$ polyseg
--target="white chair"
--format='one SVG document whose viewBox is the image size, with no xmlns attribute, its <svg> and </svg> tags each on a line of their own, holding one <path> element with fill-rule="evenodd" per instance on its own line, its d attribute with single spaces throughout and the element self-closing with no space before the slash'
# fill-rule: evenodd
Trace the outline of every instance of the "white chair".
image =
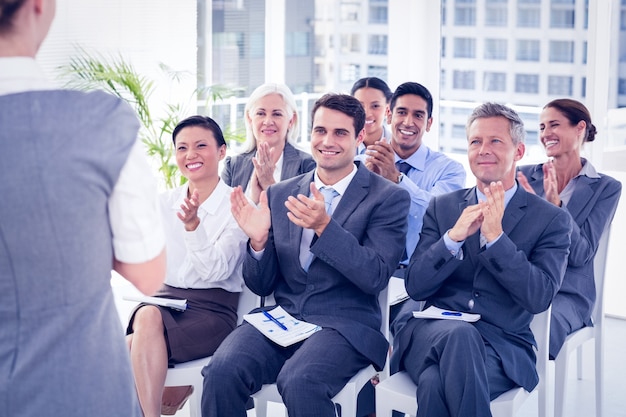
<svg viewBox="0 0 626 417">
<path fill-rule="evenodd" d="M 333 402 L 341 407 L 341 417 L 356 417 L 357 398 L 360 391 L 377 373 L 374 366 L 370 365 L 364 368 L 351 378 L 341 391 L 333 398 Z M 254 400 L 256 417 L 267 417 L 267 412 L 268 402 L 278 403 L 282 404 L 283 400 L 277 388 L 276 384 L 265 384 L 259 391 L 252 396 Z M 389 323 L 388 292 L 386 287 L 379 295 L 379 302 L 382 318 L 381 331 L 388 339 L 389 327 Z M 384 370 L 379 374 L 379 378 L 384 379 L 384 375 L 388 375 L 388 362 Z"/>
<path fill-rule="evenodd" d="M 554 361 L 555 365 L 555 417 L 564 417 L 565 396 L 568 377 L 568 362 L 571 352 L 577 351 L 577 379 L 582 380 L 582 369 L 583 345 L 590 340 L 595 340 L 595 383 L 596 417 L 602 417 L 603 393 L 603 385 L 602 381 L 603 373 L 603 332 L 604 310 L 604 277 L 610 231 L 610 224 L 600 238 L 597 251 L 594 260 L 594 276 L 597 296 L 595 305 L 592 314 L 593 327 L 585 327 L 574 332 L 567 337 L 559 353 Z"/>
<path fill-rule="evenodd" d="M 418 406 L 416 396 L 417 387 L 407 373 L 403 371 L 393 375 L 376 385 L 376 417 L 391 417 L 393 409 L 413 416 L 417 414 Z M 547 396 L 546 381 L 548 360 L 549 338 L 549 325 L 551 308 L 543 312 L 535 315 L 530 325 L 538 346 L 536 367 L 539 375 L 539 383 L 533 391 L 537 391 L 539 396 L 538 405 L 538 417 L 547 417 Z M 494 417 L 510 417 L 514 415 L 530 394 L 522 388 L 518 387 L 504 393 L 491 402 L 491 412 Z"/>
<path fill-rule="evenodd" d="M 203 377 L 200 371 L 207 365 L 212 356 L 207 357 L 182 363 L 176 364 L 173 368 L 169 368 L 166 375 L 165 386 L 193 386 L 194 390 L 188 400 L 190 409 L 190 417 L 201 417 L 201 399 L 203 387 Z M 245 285 L 239 299 L 237 312 L 238 318 L 237 324 L 240 324 L 243 320 L 243 315 L 255 308 L 258 304 L 259 297 L 254 294 Z"/>
</svg>

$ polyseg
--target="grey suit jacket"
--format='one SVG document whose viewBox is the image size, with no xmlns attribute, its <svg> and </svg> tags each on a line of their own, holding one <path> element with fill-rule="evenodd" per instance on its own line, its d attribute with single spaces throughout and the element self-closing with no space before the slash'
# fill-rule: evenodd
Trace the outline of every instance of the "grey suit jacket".
<svg viewBox="0 0 626 417">
<path fill-rule="evenodd" d="M 223 181 L 228 185 L 232 187 L 241 186 L 245 192 L 248 185 L 249 181 L 254 169 L 252 159 L 257 151 L 255 150 L 238 155 L 225 158 L 223 171 L 221 176 Z M 281 175 L 281 181 L 310 171 L 314 169 L 316 164 L 311 155 L 297 149 L 287 141 L 283 153 L 283 165 Z"/>
<path fill-rule="evenodd" d="M 600 178 L 592 178 L 585 176 L 580 176 L 576 181 L 576 187 L 569 202 L 564 208 L 572 216 L 573 226 L 570 251 L 566 273 L 556 298 L 564 297 L 575 306 L 580 320 L 588 326 L 592 325 L 591 316 L 596 297 L 596 292 L 594 280 L 593 260 L 598 247 L 599 240 L 604 230 L 613 219 L 621 193 L 621 183 L 606 175 L 600 174 Z M 543 187 L 543 164 L 529 166 L 524 166 L 520 168 L 537 194 L 544 197 L 545 193 Z"/>
<path fill-rule="evenodd" d="M 529 391 L 538 383 L 538 377 L 535 368 L 534 338 L 529 327 L 533 315 L 547 309 L 558 290 L 566 267 L 571 230 L 570 217 L 562 210 L 519 187 L 506 208 L 503 220 L 503 235 L 486 250 L 480 248 L 478 232 L 465 240 L 463 247 L 463 259 L 455 258 L 446 248 L 442 237 L 455 223 L 465 208 L 476 203 L 475 188 L 456 191 L 432 198 L 425 216 L 420 241 L 411 259 L 405 279 L 407 291 L 413 300 L 426 300 L 427 305 L 434 305 L 441 308 L 481 314 L 481 319 L 473 324 L 485 340 L 491 344 L 502 360 L 504 370 L 509 378 Z M 403 328 L 400 324 L 392 361 L 392 371 L 398 370 L 399 359 L 408 346 L 409 341 L 402 337 Z M 407 322 L 406 314 L 403 310 L 397 320 Z"/>
<path fill-rule="evenodd" d="M 261 259 L 257 261 L 250 254 L 244 259 L 243 273 L 246 284 L 255 293 L 264 296 L 273 292 L 277 303 L 295 317 L 339 331 L 356 350 L 369 359 L 380 370 L 384 365 L 389 344 L 380 331 L 381 316 L 377 298 L 379 292 L 385 288 L 403 253 L 410 200 L 406 191 L 361 165 L 333 213 L 331 222 L 311 247 L 315 257 L 306 273 L 300 265 L 299 250 L 303 228 L 295 225 L 287 217 L 287 210 L 284 204 L 288 196 L 309 195 L 313 172 L 269 186 L 268 193 L 272 224 L 268 243 Z"/>
</svg>

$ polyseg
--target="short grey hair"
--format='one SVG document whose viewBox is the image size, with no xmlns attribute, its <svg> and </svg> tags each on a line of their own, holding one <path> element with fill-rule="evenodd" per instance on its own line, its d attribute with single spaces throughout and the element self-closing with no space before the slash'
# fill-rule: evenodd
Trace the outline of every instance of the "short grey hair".
<svg viewBox="0 0 626 417">
<path fill-rule="evenodd" d="M 524 143 L 526 134 L 523 122 L 515 110 L 505 105 L 493 102 L 486 102 L 476 107 L 469 116 L 466 126 L 466 134 L 469 138 L 469 131 L 470 127 L 474 121 L 481 118 L 500 117 L 504 117 L 509 121 L 510 127 L 510 134 L 514 144 Z"/>
</svg>

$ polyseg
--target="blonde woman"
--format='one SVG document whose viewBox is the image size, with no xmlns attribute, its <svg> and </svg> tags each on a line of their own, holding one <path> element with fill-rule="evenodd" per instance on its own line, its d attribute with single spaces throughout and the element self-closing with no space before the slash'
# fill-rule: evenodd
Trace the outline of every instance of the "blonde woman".
<svg viewBox="0 0 626 417">
<path fill-rule="evenodd" d="M 315 166 L 315 162 L 309 153 L 296 149 L 293 144 L 298 137 L 299 125 L 295 100 L 292 91 L 284 84 L 266 83 L 256 88 L 250 96 L 245 108 L 244 114 L 247 136 L 247 150 L 242 154 L 232 157 L 226 157 L 222 177 L 225 183 L 232 187 L 241 186 L 249 197 L 258 204 L 260 192 L 267 189 L 271 184 L 311 171 Z"/>
</svg>

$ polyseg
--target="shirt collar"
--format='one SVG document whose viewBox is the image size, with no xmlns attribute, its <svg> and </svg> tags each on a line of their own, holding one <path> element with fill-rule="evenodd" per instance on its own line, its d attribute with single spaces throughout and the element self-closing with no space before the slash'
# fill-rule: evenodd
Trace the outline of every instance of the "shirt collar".
<svg viewBox="0 0 626 417">
<path fill-rule="evenodd" d="M 505 191 L 504 201 L 505 205 L 505 208 L 513 197 L 518 187 L 517 182 L 514 182 L 514 185 L 509 189 Z M 475 187 L 476 191 L 477 199 L 480 203 L 480 201 L 485 201 L 486 197 L 484 193 L 477 187 Z"/>
<path fill-rule="evenodd" d="M 600 176 L 597 172 L 595 168 L 589 161 L 584 158 L 581 158 L 582 168 L 578 175 L 576 176 L 586 176 L 590 178 L 600 178 Z"/>
<path fill-rule="evenodd" d="M 408 163 L 411 167 L 420 171 L 424 171 L 426 164 L 426 160 L 429 153 L 429 148 L 422 143 L 416 151 L 406 159 L 401 159 L 394 151 L 395 158 L 395 162 L 404 161 Z"/>
<path fill-rule="evenodd" d="M 355 175 L 356 175 L 357 169 L 356 165 L 353 164 L 353 168 L 351 172 L 335 184 L 324 184 L 320 179 L 316 168 L 314 175 L 314 180 L 316 188 L 319 189 L 323 187 L 332 187 L 340 196 L 344 194 L 347 188 Z"/>
<path fill-rule="evenodd" d="M 5 57 L 0 59 L 0 95 L 10 94 L 36 90 L 48 90 L 56 87 L 49 81 L 41 68 L 33 58 L 29 57 Z"/>
</svg>

